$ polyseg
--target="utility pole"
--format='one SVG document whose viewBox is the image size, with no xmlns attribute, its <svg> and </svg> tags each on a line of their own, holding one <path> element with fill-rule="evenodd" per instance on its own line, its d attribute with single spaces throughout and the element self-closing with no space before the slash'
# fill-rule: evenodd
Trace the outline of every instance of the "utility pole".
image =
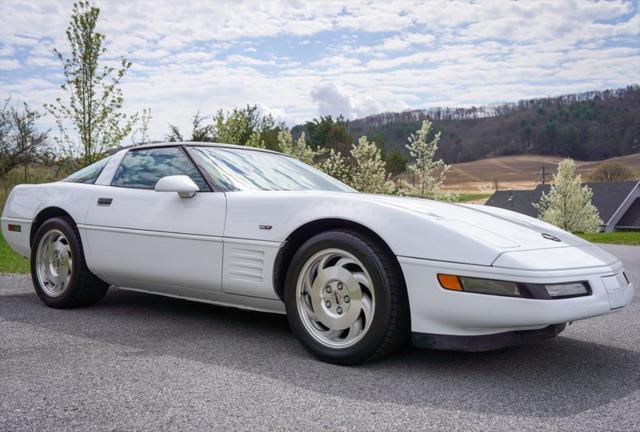
<svg viewBox="0 0 640 432">
<path fill-rule="evenodd" d="M 546 183 L 546 175 L 547 175 L 545 166 L 543 164 L 541 168 L 541 170 L 537 173 L 540 175 L 541 183 L 544 186 Z"/>
</svg>

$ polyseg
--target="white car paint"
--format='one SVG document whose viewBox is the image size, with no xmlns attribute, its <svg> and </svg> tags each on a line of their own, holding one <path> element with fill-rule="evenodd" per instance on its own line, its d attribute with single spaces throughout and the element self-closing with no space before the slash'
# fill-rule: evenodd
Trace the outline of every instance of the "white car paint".
<svg viewBox="0 0 640 432">
<path fill-rule="evenodd" d="M 3 236 L 15 250 L 28 257 L 30 251 L 30 226 L 42 210 L 55 206 L 69 213 L 79 228 L 89 269 L 104 280 L 118 286 L 177 297 L 284 314 L 284 307 L 274 288 L 273 273 L 278 250 L 292 233 L 307 223 L 327 219 L 342 219 L 362 225 L 374 232 L 389 246 L 401 265 L 409 296 L 412 332 L 451 335 L 485 335 L 514 330 L 534 329 L 609 313 L 629 303 L 633 295 L 633 286 L 622 277 L 623 267 L 615 257 L 578 237 L 538 220 L 506 210 L 481 206 L 453 204 L 417 199 L 344 192 L 199 192 L 192 198 L 180 198 L 177 193 L 109 186 L 126 149 L 113 156 L 93 185 L 63 182 L 15 187 L 8 198 L 2 217 Z M 588 280 L 593 292 L 591 296 L 554 300 L 515 298 L 449 291 L 439 287 L 436 274 L 444 273 L 523 282 L 554 283 Z M 8 223 L 22 224 L 22 232 L 7 231 Z M 98 198 L 112 198 L 111 206 L 97 206 Z M 543 238 L 544 233 L 557 237 L 558 242 Z"/>
</svg>

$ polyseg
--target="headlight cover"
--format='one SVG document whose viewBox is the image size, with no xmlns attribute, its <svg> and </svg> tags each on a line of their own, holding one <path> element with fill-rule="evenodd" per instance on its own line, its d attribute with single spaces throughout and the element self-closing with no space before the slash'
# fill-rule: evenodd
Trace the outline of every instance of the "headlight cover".
<svg viewBox="0 0 640 432">
<path fill-rule="evenodd" d="M 572 282 L 552 284 L 537 284 L 498 280 L 443 274 L 438 274 L 438 280 L 443 288 L 450 290 L 480 294 L 537 299 L 562 299 L 590 295 L 591 291 L 588 282 Z"/>
</svg>

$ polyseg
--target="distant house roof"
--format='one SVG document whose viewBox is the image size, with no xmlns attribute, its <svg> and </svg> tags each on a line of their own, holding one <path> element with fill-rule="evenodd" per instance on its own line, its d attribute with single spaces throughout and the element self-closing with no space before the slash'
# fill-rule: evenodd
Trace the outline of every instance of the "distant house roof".
<svg viewBox="0 0 640 432">
<path fill-rule="evenodd" d="M 586 183 L 593 192 L 592 202 L 599 212 L 601 218 L 604 222 L 605 229 L 610 230 L 616 227 L 628 229 L 640 229 L 640 182 L 634 181 L 620 182 Z M 487 200 L 486 205 L 512 210 L 533 217 L 537 217 L 538 212 L 534 205 L 540 201 L 543 193 L 549 193 L 550 185 L 539 185 L 533 190 L 497 191 Z"/>
</svg>

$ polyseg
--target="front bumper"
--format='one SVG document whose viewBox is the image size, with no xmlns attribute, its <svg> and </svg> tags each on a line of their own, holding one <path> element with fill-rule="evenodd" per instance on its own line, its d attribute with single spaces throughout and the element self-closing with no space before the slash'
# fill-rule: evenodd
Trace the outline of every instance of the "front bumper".
<svg viewBox="0 0 640 432">
<path fill-rule="evenodd" d="M 479 336 L 527 330 L 535 330 L 610 313 L 630 303 L 633 296 L 633 286 L 622 277 L 623 267 L 619 261 L 595 267 L 545 271 L 524 270 L 461 264 L 403 257 L 398 257 L 404 275 L 410 302 L 412 332 L 433 335 L 462 336 Z M 437 279 L 438 272 L 473 277 L 542 284 L 584 281 L 588 282 L 592 291 L 592 295 L 572 298 L 545 300 L 498 296 L 446 290 L 441 287 Z"/>
<path fill-rule="evenodd" d="M 412 341 L 415 346 L 422 348 L 459 351 L 474 352 L 488 351 L 513 346 L 522 345 L 555 337 L 565 329 L 566 324 L 549 325 L 541 329 L 533 330 L 529 330 L 513 331 L 488 335 L 474 336 L 467 336 L 445 335 L 422 333 L 412 333 Z"/>
</svg>

